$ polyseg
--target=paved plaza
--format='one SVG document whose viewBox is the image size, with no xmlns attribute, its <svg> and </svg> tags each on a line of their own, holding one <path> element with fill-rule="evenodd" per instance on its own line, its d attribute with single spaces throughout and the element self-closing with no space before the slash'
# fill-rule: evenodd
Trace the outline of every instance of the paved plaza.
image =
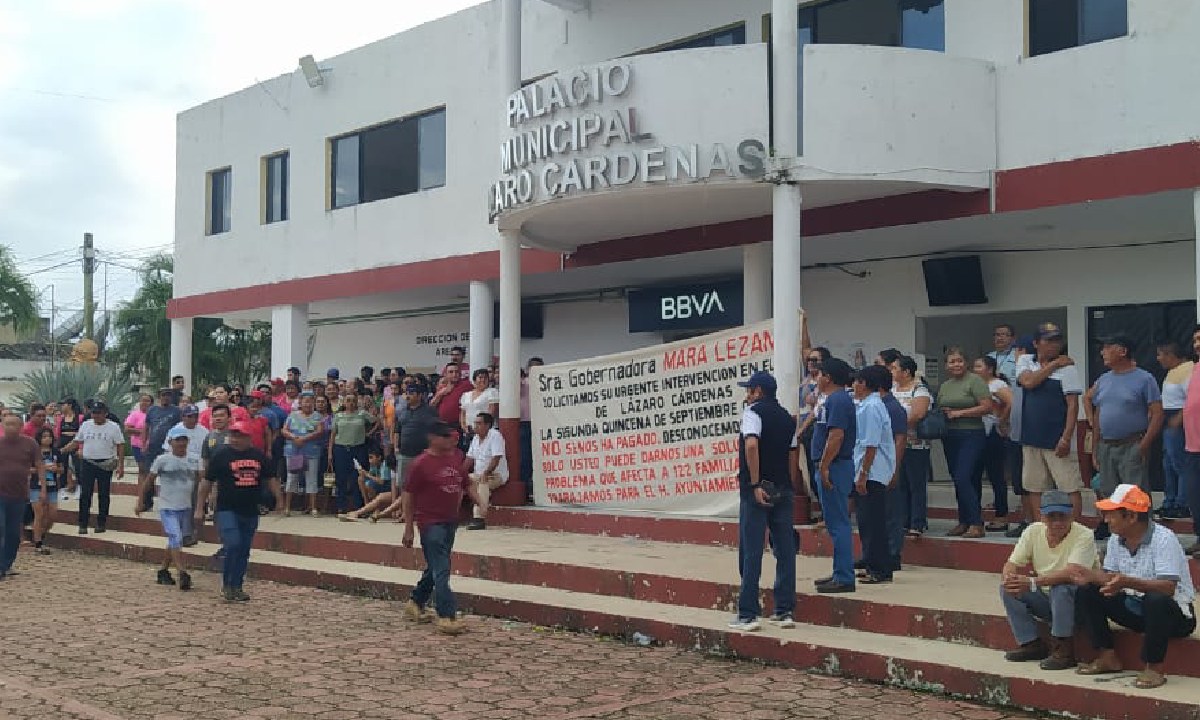
<svg viewBox="0 0 1200 720">
<path fill-rule="evenodd" d="M 1027 716 L 874 685 L 710 657 L 677 648 L 631 646 L 609 639 L 554 631 L 490 618 L 468 617 L 469 634 L 449 639 L 400 620 L 398 603 L 255 581 L 246 586 L 254 600 L 234 607 L 217 601 L 215 576 L 200 572 L 193 593 L 155 585 L 152 566 L 61 551 L 47 558 L 23 553 L 17 564 L 21 574 L 0 584 L 0 717 L 7 719 L 154 720 L 319 718 L 558 719 L 562 718 L 764 720 L 779 718 L 921 718 L 925 720 L 997 720 Z"/>
</svg>

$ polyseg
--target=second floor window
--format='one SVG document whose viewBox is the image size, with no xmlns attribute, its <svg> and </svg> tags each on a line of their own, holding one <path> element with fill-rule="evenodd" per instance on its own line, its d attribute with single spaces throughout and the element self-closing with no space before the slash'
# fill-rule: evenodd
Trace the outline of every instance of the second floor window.
<svg viewBox="0 0 1200 720">
<path fill-rule="evenodd" d="M 891 46 L 940 51 L 945 50 L 945 30 L 943 0 L 832 0 L 828 2 L 800 8 L 800 27 L 801 43 L 840 44 Z"/>
<path fill-rule="evenodd" d="M 1128 33 L 1127 10 L 1127 0 L 1029 0 L 1029 55 L 1035 56 L 1124 36 Z"/>
<path fill-rule="evenodd" d="M 231 231 L 231 167 L 208 172 L 208 194 L 209 206 L 207 210 L 206 225 L 207 235 L 214 235 Z"/>
<path fill-rule="evenodd" d="M 690 49 L 739 45 L 745 44 L 745 23 L 730 27 L 657 48 L 656 52 Z"/>
<path fill-rule="evenodd" d="M 404 195 L 445 185 L 446 178 L 446 140 L 445 109 L 438 110 L 394 121 L 332 140 L 332 168 L 331 207 L 338 208 Z"/>
<path fill-rule="evenodd" d="M 289 154 L 285 152 L 264 158 L 265 182 L 265 223 L 273 223 L 288 220 L 288 184 Z"/>
</svg>

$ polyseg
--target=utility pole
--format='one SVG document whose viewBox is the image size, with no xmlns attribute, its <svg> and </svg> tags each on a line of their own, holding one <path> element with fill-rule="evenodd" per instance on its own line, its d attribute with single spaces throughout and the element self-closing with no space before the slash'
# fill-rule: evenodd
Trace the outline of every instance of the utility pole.
<svg viewBox="0 0 1200 720">
<path fill-rule="evenodd" d="M 57 343 L 55 335 L 56 329 L 56 320 L 55 287 L 52 283 L 50 287 L 51 295 L 51 311 L 50 334 L 51 362 L 51 370 L 55 369 L 57 362 Z"/>
<path fill-rule="evenodd" d="M 95 252 L 93 242 L 93 235 L 89 233 L 84 233 L 83 256 L 84 330 L 84 338 L 94 340 L 94 309 L 93 282 L 95 270 Z"/>
</svg>

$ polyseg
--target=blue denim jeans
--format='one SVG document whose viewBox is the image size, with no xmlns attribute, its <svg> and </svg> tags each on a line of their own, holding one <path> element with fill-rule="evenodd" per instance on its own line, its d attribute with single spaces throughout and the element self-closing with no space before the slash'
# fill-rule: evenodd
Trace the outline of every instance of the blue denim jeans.
<svg viewBox="0 0 1200 720">
<path fill-rule="evenodd" d="M 983 525 L 980 495 L 974 484 L 974 475 L 975 469 L 983 453 L 985 444 L 985 435 L 982 428 L 976 429 L 952 429 L 948 431 L 943 443 L 947 464 L 952 476 L 956 492 L 958 511 L 958 523 L 969 527 Z"/>
<path fill-rule="evenodd" d="M 894 565 L 899 566 L 906 531 L 912 529 L 923 531 L 928 529 L 927 491 L 930 468 L 930 450 L 907 448 L 903 456 L 895 487 L 888 492 L 887 505 L 888 510 L 887 525 L 888 550 Z"/>
<path fill-rule="evenodd" d="M 29 503 L 25 500 L 0 499 L 0 575 L 6 574 L 11 568 L 17 555 L 21 539 L 25 508 Z"/>
<path fill-rule="evenodd" d="M 854 464 L 850 459 L 833 461 L 830 468 L 830 480 L 834 489 L 825 488 L 822 478 L 820 482 L 820 500 L 826 527 L 833 541 L 833 582 L 851 586 L 855 586 L 853 536 L 849 515 L 849 496 L 853 489 Z"/>
<path fill-rule="evenodd" d="M 776 560 L 776 574 L 774 586 L 774 614 L 794 613 L 796 593 L 796 551 L 793 523 L 794 494 L 786 491 L 772 507 L 764 507 L 752 499 L 742 498 L 739 517 L 739 568 L 741 579 L 738 606 L 738 617 L 743 620 L 760 617 L 761 609 L 759 585 L 761 576 L 765 534 L 769 533 L 772 550 Z"/>
<path fill-rule="evenodd" d="M 994 498 L 995 520 L 1004 521 L 1009 513 L 1008 500 L 1008 488 L 1005 472 L 1005 468 L 1007 452 L 1006 441 L 996 430 L 985 436 L 983 449 L 973 475 L 973 485 L 977 494 L 982 498 L 982 477 L 986 470 Z"/>
<path fill-rule="evenodd" d="M 242 588 L 253 539 L 259 523 L 258 515 L 240 515 L 231 511 L 220 511 L 215 514 L 215 524 L 218 529 L 225 552 L 223 575 L 223 587 Z"/>
<path fill-rule="evenodd" d="M 1022 645 L 1032 642 L 1039 637 L 1037 621 L 1049 622 L 1052 636 L 1059 638 L 1072 638 L 1075 630 L 1075 607 L 1076 585 L 1054 585 L 1045 591 L 1027 591 L 1018 596 L 1011 595 L 1001 585 L 1000 594 L 1015 640 Z"/>
<path fill-rule="evenodd" d="M 351 446 L 335 444 L 333 450 L 333 467 L 336 483 L 336 507 L 338 512 L 344 512 L 361 507 L 364 503 L 358 484 L 358 473 L 354 466 L 354 460 L 358 460 L 360 465 L 366 469 L 369 461 L 367 455 L 366 444 Z"/>
<path fill-rule="evenodd" d="M 427 565 L 412 592 L 411 600 L 423 609 L 432 597 L 435 609 L 439 618 L 455 618 L 457 611 L 455 598 L 449 584 L 451 568 L 451 559 L 457 526 L 455 522 L 430 525 L 420 529 L 421 548 Z"/>
<path fill-rule="evenodd" d="M 1164 494 L 1163 508 L 1188 508 L 1185 462 L 1185 438 L 1183 428 L 1165 427 L 1162 432 L 1163 446 Z"/>
</svg>

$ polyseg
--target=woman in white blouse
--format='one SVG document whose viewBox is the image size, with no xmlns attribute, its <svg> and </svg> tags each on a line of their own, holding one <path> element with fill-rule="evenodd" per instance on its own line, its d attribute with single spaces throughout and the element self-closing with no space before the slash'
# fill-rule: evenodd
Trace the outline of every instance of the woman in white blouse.
<svg viewBox="0 0 1200 720">
<path fill-rule="evenodd" d="M 466 433 L 470 433 L 476 417 L 483 412 L 489 413 L 493 418 L 498 417 L 499 394 L 497 389 L 490 386 L 491 378 L 489 370 L 485 368 L 481 368 L 474 371 L 472 375 L 473 388 L 465 393 L 460 397 L 460 426 Z"/>
</svg>

